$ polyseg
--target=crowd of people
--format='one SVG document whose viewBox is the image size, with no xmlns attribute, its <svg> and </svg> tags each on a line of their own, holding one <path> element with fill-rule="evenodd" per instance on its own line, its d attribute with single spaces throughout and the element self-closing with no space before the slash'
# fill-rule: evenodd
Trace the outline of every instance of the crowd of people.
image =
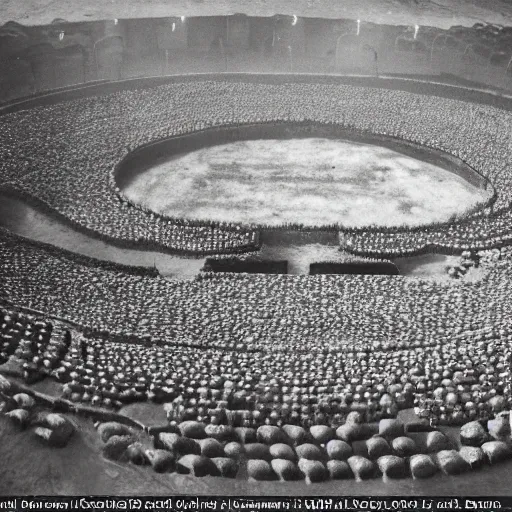
<svg viewBox="0 0 512 512">
<path fill-rule="evenodd" d="M 510 325 L 512 269 L 510 254 L 504 249 L 501 259 L 486 258 L 493 263 L 486 277 L 477 283 L 462 282 L 455 285 L 390 276 L 204 275 L 193 281 L 171 281 L 154 275 L 86 263 L 77 257 L 31 243 L 3 229 L 0 233 L 0 294 L 9 301 L 68 321 L 84 332 L 80 349 L 66 351 L 61 339 L 54 348 L 59 356 L 50 363 L 54 375 L 68 382 L 65 393 L 75 400 L 116 407 L 126 401 L 151 398 L 184 401 L 182 415 L 204 419 L 223 402 L 234 410 L 251 411 L 240 419 L 253 424 L 285 422 L 336 424 L 348 410 L 362 410 L 374 420 L 415 404 L 419 413 L 455 423 L 492 416 L 498 410 L 511 407 L 510 372 Z M 396 137 L 448 152 L 463 160 L 493 183 L 497 193 L 492 215 L 483 211 L 447 225 L 412 230 L 372 229 L 345 232 L 344 242 L 351 251 L 369 255 L 402 255 L 438 245 L 454 252 L 499 247 L 508 242 L 512 175 L 507 169 L 511 149 L 510 113 L 494 107 L 397 91 L 310 83 L 285 84 L 191 81 L 74 100 L 0 116 L 0 185 L 33 197 L 78 226 L 112 240 L 198 254 L 243 251 L 258 246 L 258 231 L 237 225 L 163 218 L 127 201 L 115 183 L 115 167 L 123 157 L 138 146 L 162 138 L 220 125 L 278 121 L 331 123 L 366 132 Z"/>
<path fill-rule="evenodd" d="M 122 158 L 139 146 L 164 138 L 222 125 L 280 121 L 325 123 L 401 139 L 443 151 L 460 158 L 487 179 L 497 189 L 492 215 L 471 215 L 450 225 L 413 230 L 371 229 L 348 233 L 348 249 L 363 253 L 405 254 L 420 250 L 426 245 L 481 249 L 489 245 L 496 246 L 510 235 L 511 174 L 507 168 L 510 157 L 510 112 L 490 106 L 394 90 L 316 83 L 259 83 L 215 81 L 211 80 L 169 84 L 74 100 L 12 113 L 0 117 L 0 182 L 34 197 L 78 226 L 119 242 L 152 246 L 190 253 L 241 252 L 258 245 L 258 234 L 250 228 L 228 223 L 214 224 L 207 219 L 189 220 L 162 217 L 129 202 L 116 185 L 115 170 Z"/>
<path fill-rule="evenodd" d="M 511 267 L 507 250 L 498 261 L 490 251 L 482 260 L 491 268 L 482 282 L 451 285 L 394 276 L 314 276 L 207 274 L 193 281 L 172 281 L 156 276 L 127 273 L 75 262 L 71 254 L 58 255 L 29 243 L 4 230 L 0 245 L 2 293 L 11 301 L 71 321 L 85 333 L 84 350 L 68 354 L 72 361 L 53 374 L 76 381 L 67 390 L 75 399 L 112 406 L 139 399 L 192 400 L 185 409 L 196 408 L 197 416 L 205 417 L 204 410 L 198 411 L 198 399 L 236 401 L 240 410 L 260 410 L 252 422 L 289 420 L 294 411 L 293 421 L 337 423 L 348 410 L 364 410 L 375 419 L 416 404 L 421 413 L 449 423 L 491 416 L 496 408 L 495 397 L 500 397 L 499 408 L 511 408 L 510 353 L 512 331 L 509 326 Z M 211 395 L 212 379 L 222 383 L 221 395 Z M 86 369 L 95 373 L 95 381 L 80 381 Z"/>
<path fill-rule="evenodd" d="M 71 343 L 71 337 L 70 332 L 62 322 L 56 321 L 51 322 L 40 315 L 27 314 L 7 308 L 0 310 L 0 341 L 1 345 L 0 356 L 0 364 L 7 363 L 12 357 L 21 363 L 22 376 L 27 382 L 32 383 L 45 377 L 58 368 L 67 354 Z"/>
</svg>

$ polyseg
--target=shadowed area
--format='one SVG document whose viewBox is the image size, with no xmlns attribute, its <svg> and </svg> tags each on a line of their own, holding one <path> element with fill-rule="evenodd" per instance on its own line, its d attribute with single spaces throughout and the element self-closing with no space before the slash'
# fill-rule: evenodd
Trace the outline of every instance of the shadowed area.
<svg viewBox="0 0 512 512">
<path fill-rule="evenodd" d="M 159 162 L 154 166 L 134 176 L 124 188 L 124 193 L 130 200 L 167 216 L 273 226 L 288 224 L 300 224 L 318 226 L 335 224 L 353 227 L 376 225 L 417 225 L 446 221 L 453 215 L 460 215 L 489 196 L 485 191 L 474 186 L 462 178 L 431 163 L 415 159 L 384 147 L 324 138 L 307 138 L 284 140 L 245 140 L 200 149 Z"/>
</svg>

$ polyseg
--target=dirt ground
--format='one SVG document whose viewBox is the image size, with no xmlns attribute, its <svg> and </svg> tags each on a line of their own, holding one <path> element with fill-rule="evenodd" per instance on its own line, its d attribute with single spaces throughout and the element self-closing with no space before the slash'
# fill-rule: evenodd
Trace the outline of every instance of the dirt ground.
<svg viewBox="0 0 512 512">
<path fill-rule="evenodd" d="M 466 180 L 431 163 L 407 156 L 390 148 L 341 140 L 317 138 L 243 140 L 207 147 L 166 159 L 135 175 L 123 188 L 124 194 L 133 202 L 170 217 L 236 222 L 246 225 L 275 226 L 290 224 L 313 226 L 341 225 L 347 227 L 358 227 L 374 225 L 395 226 L 405 225 L 412 226 L 448 221 L 452 215 L 460 215 L 477 204 L 487 200 L 489 193 L 472 185 Z"/>
<path fill-rule="evenodd" d="M 79 21 L 123 18 L 220 15 L 239 13 L 262 16 L 270 16 L 278 13 L 302 16 L 359 19 L 369 22 L 409 25 L 417 24 L 447 28 L 454 25 L 472 26 L 475 22 L 485 22 L 506 25 L 512 22 L 512 3 L 508 0 L 303 0 L 143 0 L 110 0 L 106 2 L 101 0 L 1 0 L 0 5 L 0 23 L 12 20 L 28 25 L 48 24 L 57 18 L 73 21 Z"/>
</svg>

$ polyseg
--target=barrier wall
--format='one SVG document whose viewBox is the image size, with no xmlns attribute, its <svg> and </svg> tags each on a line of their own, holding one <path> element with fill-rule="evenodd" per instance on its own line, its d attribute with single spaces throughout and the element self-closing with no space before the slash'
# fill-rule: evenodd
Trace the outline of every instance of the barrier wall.
<svg viewBox="0 0 512 512">
<path fill-rule="evenodd" d="M 336 274 L 359 275 L 399 275 L 400 273 L 395 264 L 390 262 L 374 261 L 370 262 L 350 262 L 346 263 L 332 262 L 322 262 L 312 263 L 310 266 L 310 275 L 325 274 Z"/>
<path fill-rule="evenodd" d="M 473 81 L 512 90 L 512 67 L 510 63 L 510 36 L 506 30 L 496 34 L 496 28 L 454 27 L 448 30 L 431 27 L 421 27 L 412 35 L 412 27 L 371 23 L 349 19 L 332 19 L 278 15 L 268 17 L 237 14 L 230 16 L 186 16 L 162 18 L 122 19 L 122 11 L 118 19 L 88 22 L 70 23 L 61 20 L 48 26 L 28 27 L 8 21 L 0 30 L 0 64 L 5 73 L 0 78 L 0 102 L 32 92 L 102 79 L 115 80 L 133 77 L 206 72 L 278 72 L 329 74 L 358 73 L 368 75 L 424 75 L 428 81 L 447 73 L 453 74 L 441 80 Z M 485 48 L 485 55 L 480 55 L 474 48 Z"/>
<path fill-rule="evenodd" d="M 284 260 L 279 261 L 253 260 L 242 260 L 235 258 L 226 258 L 222 259 L 212 258 L 207 258 L 204 266 L 202 270 L 206 272 L 239 273 L 281 274 L 287 274 L 288 270 L 288 262 Z"/>
</svg>

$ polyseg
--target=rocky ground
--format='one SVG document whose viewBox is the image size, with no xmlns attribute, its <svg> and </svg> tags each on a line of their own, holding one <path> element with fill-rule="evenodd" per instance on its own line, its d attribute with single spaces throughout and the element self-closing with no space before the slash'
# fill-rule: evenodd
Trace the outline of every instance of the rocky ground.
<svg viewBox="0 0 512 512">
<path fill-rule="evenodd" d="M 97 0 L 9 0 L 3 0 L 0 4 L 0 20 L 7 21 L 12 20 L 28 25 L 46 24 L 59 17 L 68 21 L 82 21 L 103 19 L 178 16 L 221 15 L 237 13 L 245 13 L 249 15 L 270 16 L 278 13 L 312 17 L 351 18 L 377 23 L 412 25 L 416 24 L 434 26 L 445 28 L 455 25 L 471 26 L 475 23 L 480 22 L 508 25 L 512 22 L 512 3 L 507 0 L 312 0 L 146 0 L 110 0 L 106 2 Z"/>
<path fill-rule="evenodd" d="M 462 475 L 446 475 L 439 472 L 427 480 L 407 478 L 392 480 L 377 478 L 363 481 L 341 480 L 305 485 L 304 481 L 290 482 L 247 481 L 247 474 L 241 470 L 235 479 L 208 476 L 201 478 L 175 473 L 157 473 L 148 466 L 137 466 L 131 463 L 106 459 L 103 444 L 92 420 L 77 415 L 60 413 L 60 417 L 72 425 L 73 433 L 64 447 L 50 446 L 48 442 L 37 436 L 34 428 L 30 426 L 22 428 L 14 418 L 1 412 L 0 417 L 0 495 L 146 495 L 169 495 L 180 493 L 199 495 L 332 495 L 412 495 L 470 496 L 483 494 L 481 489 L 486 489 L 485 495 L 508 495 L 510 488 L 510 462 L 487 466 L 479 470 L 466 472 Z M 153 404 L 141 404 L 143 408 L 135 406 L 123 410 L 124 414 L 138 419 L 143 415 L 146 425 L 161 421 L 161 415 L 154 411 L 163 407 Z M 451 443 L 459 444 L 458 428 L 443 428 Z M 152 441 L 147 434 L 140 432 L 137 437 L 142 445 L 151 448 Z M 416 416 L 408 411 L 402 411 L 399 416 L 402 422 L 415 421 Z M 428 433 L 416 433 L 414 439 L 424 438 Z M 365 444 L 361 441 L 355 449 L 359 450 Z"/>
</svg>

